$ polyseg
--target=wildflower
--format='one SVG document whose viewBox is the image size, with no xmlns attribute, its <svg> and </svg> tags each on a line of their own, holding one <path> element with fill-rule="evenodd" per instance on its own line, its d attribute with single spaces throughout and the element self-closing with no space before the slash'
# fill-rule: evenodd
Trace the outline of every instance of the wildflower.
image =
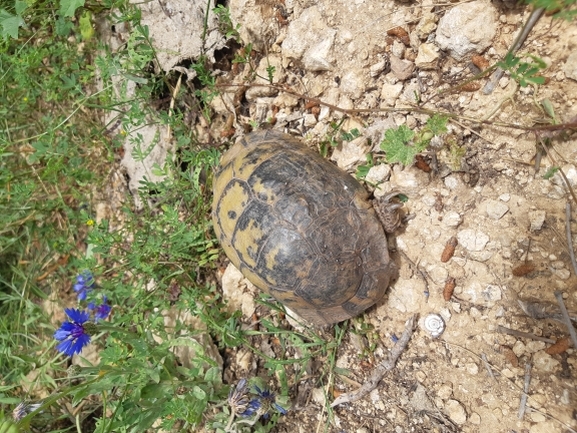
<svg viewBox="0 0 577 433">
<path fill-rule="evenodd" d="M 231 388 L 228 398 L 228 402 L 233 412 L 240 414 L 244 412 L 247 408 L 249 404 L 249 399 L 247 395 L 247 381 L 243 377 L 238 383 L 235 388 Z"/>
<path fill-rule="evenodd" d="M 19 421 L 27 415 L 42 406 L 42 403 L 35 403 L 33 404 L 27 401 L 23 401 L 19 403 L 13 411 L 12 414 L 14 421 Z"/>
<path fill-rule="evenodd" d="M 238 414 L 244 417 L 249 417 L 253 415 L 259 411 L 261 407 L 261 402 L 257 399 L 251 399 L 244 411 Z"/>
<path fill-rule="evenodd" d="M 255 385 L 254 387 L 256 391 L 260 398 L 273 406 L 277 411 L 283 415 L 287 414 L 287 410 L 283 408 L 283 407 L 276 403 L 276 398 L 274 393 L 269 390 L 264 389 L 262 390 L 257 386 Z"/>
<path fill-rule="evenodd" d="M 99 320 L 103 320 L 107 318 L 111 310 L 111 306 L 107 304 L 107 298 L 104 294 L 101 305 L 97 306 L 92 302 L 89 303 L 87 309 L 94 313 L 94 319 L 96 323 Z"/>
<path fill-rule="evenodd" d="M 54 338 L 60 342 L 57 347 L 57 350 L 69 356 L 80 353 L 84 347 L 90 343 L 90 336 L 86 331 L 84 325 L 89 319 L 89 313 L 78 309 L 69 308 L 71 309 L 65 309 L 66 314 L 72 320 L 64 322 L 58 330 L 54 334 Z"/>
<path fill-rule="evenodd" d="M 78 301 L 83 301 L 87 298 L 87 293 L 93 289 L 95 285 L 93 276 L 91 272 L 86 270 L 80 274 L 76 278 L 76 283 L 73 287 L 74 291 L 78 293 Z"/>
<path fill-rule="evenodd" d="M 89 219 L 86 221 L 86 225 L 89 226 L 94 226 L 95 222 L 93 219 Z"/>
</svg>

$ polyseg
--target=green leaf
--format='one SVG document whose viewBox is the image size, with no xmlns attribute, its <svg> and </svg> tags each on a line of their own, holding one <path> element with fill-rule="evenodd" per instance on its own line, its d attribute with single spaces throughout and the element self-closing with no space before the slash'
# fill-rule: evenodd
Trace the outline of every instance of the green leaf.
<svg viewBox="0 0 577 433">
<path fill-rule="evenodd" d="M 547 172 L 543 175 L 543 179 L 548 180 L 548 179 L 552 178 L 559 169 L 559 167 L 552 167 L 547 170 Z"/>
<path fill-rule="evenodd" d="M 18 0 L 16 0 L 15 3 L 15 10 L 17 15 L 22 15 L 22 13 L 28 6 L 27 2 Z"/>
<path fill-rule="evenodd" d="M 440 115 L 434 115 L 428 119 L 426 123 L 426 127 L 435 135 L 439 135 L 443 134 L 447 132 L 447 125 L 448 117 Z"/>
<path fill-rule="evenodd" d="M 18 31 L 19 27 L 24 25 L 24 22 L 21 16 L 17 15 L 13 15 L 4 9 L 0 9 L 0 20 L 1 34 L 3 38 L 11 37 L 14 39 L 18 39 Z"/>
<path fill-rule="evenodd" d="M 85 0 L 62 0 L 60 7 L 59 14 L 65 17 L 70 17 L 74 16 L 75 12 L 79 7 L 83 7 L 85 3 Z"/>
<path fill-rule="evenodd" d="M 386 158 L 388 163 L 399 162 L 404 165 L 408 165 L 412 163 L 414 157 L 417 152 L 414 146 L 410 146 L 409 143 L 415 135 L 413 131 L 409 129 L 406 125 L 402 125 L 396 129 L 390 129 L 385 132 L 385 137 L 380 146 L 382 150 L 386 152 Z"/>
<path fill-rule="evenodd" d="M 88 41 L 94 36 L 95 32 L 92 23 L 92 14 L 89 10 L 85 10 L 82 14 L 79 20 L 79 26 L 83 42 L 84 41 Z"/>
</svg>

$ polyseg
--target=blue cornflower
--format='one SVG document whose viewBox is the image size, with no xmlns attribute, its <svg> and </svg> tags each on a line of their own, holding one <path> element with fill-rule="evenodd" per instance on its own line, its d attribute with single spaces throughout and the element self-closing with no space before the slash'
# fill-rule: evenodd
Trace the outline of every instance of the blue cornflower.
<svg viewBox="0 0 577 433">
<path fill-rule="evenodd" d="M 12 415 L 14 421 L 19 421 L 27 415 L 32 412 L 36 410 L 42 406 L 42 403 L 31 403 L 27 401 L 23 401 L 18 404 L 16 408 L 13 410 Z"/>
<path fill-rule="evenodd" d="M 65 310 L 66 315 L 72 320 L 64 322 L 58 330 L 54 334 L 54 338 L 60 342 L 57 347 L 57 350 L 69 356 L 80 353 L 84 347 L 90 343 L 90 336 L 86 332 L 84 325 L 89 319 L 89 313 L 78 309 L 69 308 Z"/>
<path fill-rule="evenodd" d="M 94 319 L 96 323 L 99 320 L 103 320 L 107 318 L 111 310 L 111 306 L 107 304 L 107 297 L 103 294 L 102 302 L 99 306 L 95 306 L 94 302 L 90 302 L 87 307 L 90 311 L 94 313 Z"/>
<path fill-rule="evenodd" d="M 261 401 L 256 398 L 251 400 L 250 401 L 246 407 L 243 412 L 242 412 L 238 414 L 244 417 L 249 417 L 253 415 L 258 412 L 261 407 Z"/>
<path fill-rule="evenodd" d="M 95 285 L 94 278 L 91 272 L 86 270 L 79 274 L 76 278 L 76 282 L 73 287 L 74 291 L 78 293 L 78 301 L 83 301 L 87 298 L 87 293 L 93 289 Z"/>
<path fill-rule="evenodd" d="M 284 415 L 288 412 L 288 411 L 281 406 L 277 404 L 275 400 L 276 398 L 274 393 L 269 390 L 265 389 L 261 390 L 258 386 L 254 385 L 254 387 L 256 391 L 260 398 L 264 400 L 270 404 L 280 413 Z"/>
</svg>

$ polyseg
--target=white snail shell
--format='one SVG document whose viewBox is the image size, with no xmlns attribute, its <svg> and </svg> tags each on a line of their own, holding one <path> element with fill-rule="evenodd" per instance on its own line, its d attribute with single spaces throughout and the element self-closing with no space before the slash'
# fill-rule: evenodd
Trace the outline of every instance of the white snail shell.
<svg viewBox="0 0 577 433">
<path fill-rule="evenodd" d="M 444 332 L 445 328 L 445 324 L 441 316 L 437 314 L 430 314 L 425 317 L 423 322 L 423 326 L 426 331 L 430 333 L 433 338 L 437 338 Z"/>
</svg>

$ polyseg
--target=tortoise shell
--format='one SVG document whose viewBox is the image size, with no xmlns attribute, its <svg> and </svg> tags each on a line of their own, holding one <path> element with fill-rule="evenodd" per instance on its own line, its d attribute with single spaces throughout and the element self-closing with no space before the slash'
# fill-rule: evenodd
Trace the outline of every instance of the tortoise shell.
<svg viewBox="0 0 577 433">
<path fill-rule="evenodd" d="M 214 180 L 213 224 L 216 234 L 227 256 L 248 280 L 305 319 L 316 325 L 326 325 L 336 323 L 358 315 L 383 297 L 391 279 L 396 277 L 397 269 L 389 256 L 385 232 L 368 199 L 368 193 L 358 181 L 291 136 L 274 131 L 264 131 L 249 134 L 234 145 L 224 154 Z"/>
</svg>

